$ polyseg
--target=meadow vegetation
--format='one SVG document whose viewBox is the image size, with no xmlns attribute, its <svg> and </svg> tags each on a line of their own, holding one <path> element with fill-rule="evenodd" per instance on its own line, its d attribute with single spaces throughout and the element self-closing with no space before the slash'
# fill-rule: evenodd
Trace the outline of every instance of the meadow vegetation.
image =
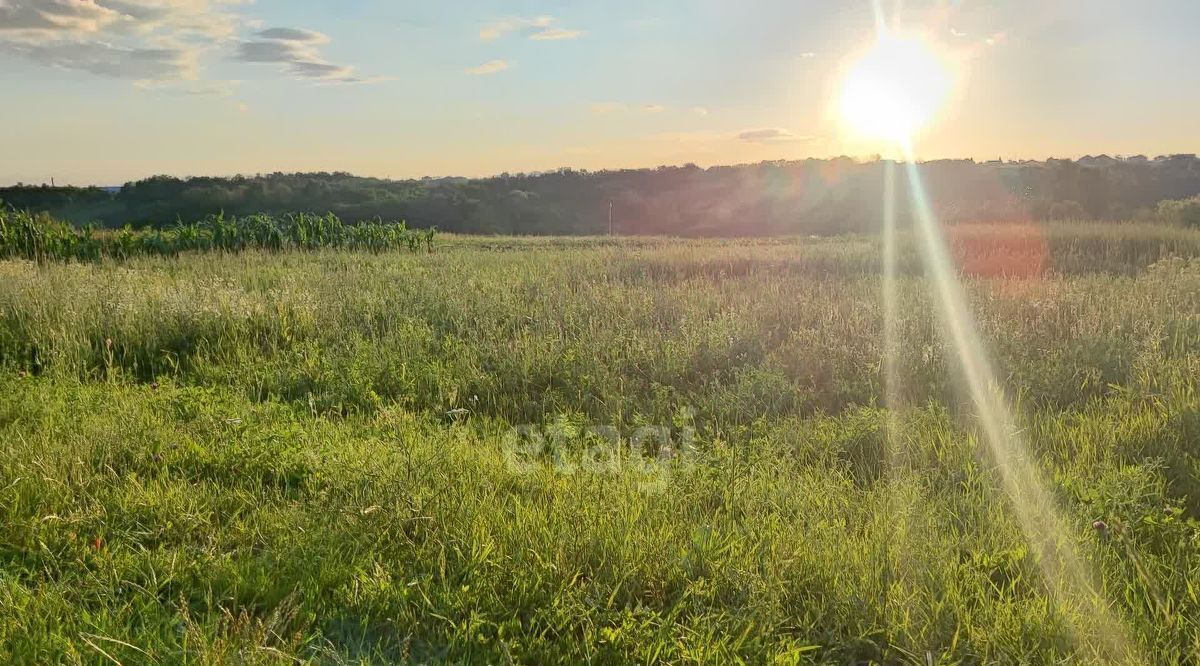
<svg viewBox="0 0 1200 666">
<path fill-rule="evenodd" d="M 899 401 L 883 405 L 880 241 L 870 236 L 732 241 L 446 236 L 432 252 L 376 252 L 355 243 L 283 253 L 258 243 L 239 252 L 101 253 L 87 261 L 36 261 L 16 251 L 0 261 L 0 663 L 295 663 L 1062 663 L 1099 661 L 1098 638 L 1053 576 L 1044 575 L 990 459 L 936 318 L 914 242 L 904 236 L 899 261 Z M 1195 663 L 1200 649 L 1200 230 L 1148 225 L 956 226 L 951 241 L 979 324 L 1035 461 L 1088 571 L 1142 663 Z M 541 449 L 520 448 L 514 425 L 550 435 Z M 650 427 L 654 444 L 634 448 L 631 438 Z M 614 445 L 593 426 L 611 426 L 622 438 Z"/>
<path fill-rule="evenodd" d="M 97 260 L 103 258 L 126 259 L 141 255 L 177 255 L 182 252 L 238 252 L 253 249 L 275 252 L 290 250 L 345 249 L 381 252 L 405 249 L 415 252 L 420 249 L 431 250 L 436 229 L 409 230 L 403 221 L 387 223 L 379 220 L 348 225 L 332 214 L 322 216 L 305 213 L 276 216 L 257 214 L 240 217 L 217 214 L 189 223 L 179 222 L 172 228 L 135 230 L 128 225 L 116 231 L 101 230 L 92 225 L 77 227 L 48 215 L 0 206 L 0 258 L 22 258 L 36 261 L 59 260 Z"/>
</svg>

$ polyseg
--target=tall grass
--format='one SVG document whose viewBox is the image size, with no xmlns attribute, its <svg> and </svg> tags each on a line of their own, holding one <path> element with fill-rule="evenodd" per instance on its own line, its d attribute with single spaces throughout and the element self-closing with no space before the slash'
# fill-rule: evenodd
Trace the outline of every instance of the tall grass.
<svg viewBox="0 0 1200 666">
<path fill-rule="evenodd" d="M 190 251 L 213 251 L 236 252 L 254 249 L 275 252 L 293 249 L 308 250 L 327 248 L 384 252 L 405 249 L 415 252 L 423 248 L 430 252 L 436 230 L 409 230 L 404 222 L 345 224 L 332 214 L 324 216 L 302 213 L 278 217 L 262 214 L 239 217 L 215 215 L 193 223 L 180 223 L 167 230 L 133 230 L 127 227 L 116 231 L 99 231 L 91 226 L 76 228 L 45 215 L 0 207 L 0 258 L 22 258 L 36 261 L 57 260 L 96 260 L 103 257 L 125 259 L 137 256 L 171 256 Z"/>
<path fill-rule="evenodd" d="M 894 419 L 880 405 L 881 312 L 876 238 L 735 241 L 450 239 L 437 254 L 267 250 L 74 262 L 0 261 L 0 662 L 243 663 L 1075 663 L 1089 660 L 1089 643 L 1025 540 L 961 394 L 914 260 L 898 282 L 902 400 Z M 956 245 L 980 326 L 1017 405 L 1025 437 L 1088 567 L 1146 663 L 1191 663 L 1200 657 L 1200 396 L 1200 245 L 1195 234 L 1073 225 L 1037 230 L 1046 246 L 963 228 Z M 635 456 L 627 435 L 646 425 L 695 434 L 689 454 L 649 468 L 563 466 L 595 446 L 588 425 L 614 425 L 623 436 L 621 456 Z M 552 451 L 526 465 L 512 465 L 511 427 L 520 423 L 562 434 Z M 1010 269 L 1032 254 L 1043 258 L 1037 271 Z M 887 423 L 901 427 L 888 452 Z"/>
</svg>

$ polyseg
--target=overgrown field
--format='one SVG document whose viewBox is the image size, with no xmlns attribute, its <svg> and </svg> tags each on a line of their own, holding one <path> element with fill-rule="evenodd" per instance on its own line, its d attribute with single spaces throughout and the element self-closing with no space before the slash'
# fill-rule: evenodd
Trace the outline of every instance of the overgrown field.
<svg viewBox="0 0 1200 666">
<path fill-rule="evenodd" d="M 958 362 L 937 323 L 917 253 L 906 241 L 899 262 L 899 405 L 884 408 L 880 244 L 870 237 L 730 242 L 656 240 L 448 238 L 433 253 L 289 252 L 190 253 L 77 263 L 0 260 L 0 663 L 855 663 L 1087 663 L 1120 655 L 1131 663 L 1197 663 L 1200 648 L 1200 232 L 1161 227 L 1057 225 L 1046 228 L 963 227 L 952 234 L 973 310 L 1030 451 L 1084 572 L 1111 610 L 1115 625 L 1100 626 L 1029 543 L 958 377 Z"/>
<path fill-rule="evenodd" d="M 291 250 L 342 249 L 374 252 L 431 250 L 436 229 L 409 230 L 404 222 L 374 221 L 348 225 L 331 213 L 323 216 L 305 213 L 276 216 L 260 214 L 239 217 L 220 214 L 189 223 L 179 222 L 171 228 L 135 230 L 128 226 L 119 230 L 98 230 L 94 226 L 76 227 L 45 214 L 7 208 L 0 203 L 0 259 L 18 258 L 38 261 L 71 260 L 127 259 L 140 256 L 175 256 L 184 252 L 237 252 L 249 250 L 275 252 Z"/>
</svg>

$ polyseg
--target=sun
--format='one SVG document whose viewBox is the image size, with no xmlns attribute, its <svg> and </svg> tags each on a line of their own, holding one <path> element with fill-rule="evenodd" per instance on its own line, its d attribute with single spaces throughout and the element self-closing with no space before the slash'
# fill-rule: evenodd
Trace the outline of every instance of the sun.
<svg viewBox="0 0 1200 666">
<path fill-rule="evenodd" d="M 842 80 L 838 111 L 841 121 L 849 132 L 861 139 L 880 140 L 902 145 L 910 141 L 913 135 L 927 125 L 943 103 L 951 86 L 950 65 L 932 47 L 919 37 L 885 32 L 880 34 L 874 43 L 850 62 Z"/>
</svg>

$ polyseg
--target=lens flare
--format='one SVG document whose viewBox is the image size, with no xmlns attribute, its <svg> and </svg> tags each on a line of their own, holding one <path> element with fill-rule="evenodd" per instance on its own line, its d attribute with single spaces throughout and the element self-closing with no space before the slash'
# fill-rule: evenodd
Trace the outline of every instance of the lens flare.
<svg viewBox="0 0 1200 666">
<path fill-rule="evenodd" d="M 956 274 L 909 145 L 904 145 L 906 171 L 923 260 L 933 290 L 943 335 L 953 347 L 979 421 L 984 441 L 1027 541 L 1034 547 L 1045 579 L 1058 606 L 1063 609 L 1082 647 L 1090 649 L 1095 657 L 1110 663 L 1140 663 L 1124 628 L 1094 584 L 1092 572 L 1077 554 L 1070 527 L 1060 516 L 1052 493 L 1048 490 L 1025 442 L 989 361 L 968 306 L 965 291 Z"/>
<path fill-rule="evenodd" d="M 916 37 L 905 37 L 889 30 L 878 0 L 874 2 L 877 41 L 851 64 L 844 77 L 839 111 L 844 124 L 862 138 L 885 141 L 902 156 L 921 255 L 945 340 L 952 346 L 980 423 L 981 434 L 1026 540 L 1033 546 L 1052 598 L 1072 627 L 1076 640 L 1095 657 L 1106 662 L 1142 663 L 1131 642 L 1127 630 L 1093 582 L 1094 573 L 1078 555 L 1069 525 L 1061 518 L 1054 499 L 1028 449 L 990 363 L 916 165 L 912 137 L 931 120 L 945 100 L 951 85 L 950 67 L 929 46 Z M 889 412 L 887 425 L 888 511 L 894 510 L 895 481 L 891 472 L 899 467 L 897 435 L 901 405 L 897 360 L 898 330 L 897 249 L 895 165 L 888 161 L 885 167 L 882 248 L 883 350 L 884 400 Z M 884 588 L 886 614 L 888 589 L 895 583 L 892 558 L 885 539 Z"/>
</svg>

